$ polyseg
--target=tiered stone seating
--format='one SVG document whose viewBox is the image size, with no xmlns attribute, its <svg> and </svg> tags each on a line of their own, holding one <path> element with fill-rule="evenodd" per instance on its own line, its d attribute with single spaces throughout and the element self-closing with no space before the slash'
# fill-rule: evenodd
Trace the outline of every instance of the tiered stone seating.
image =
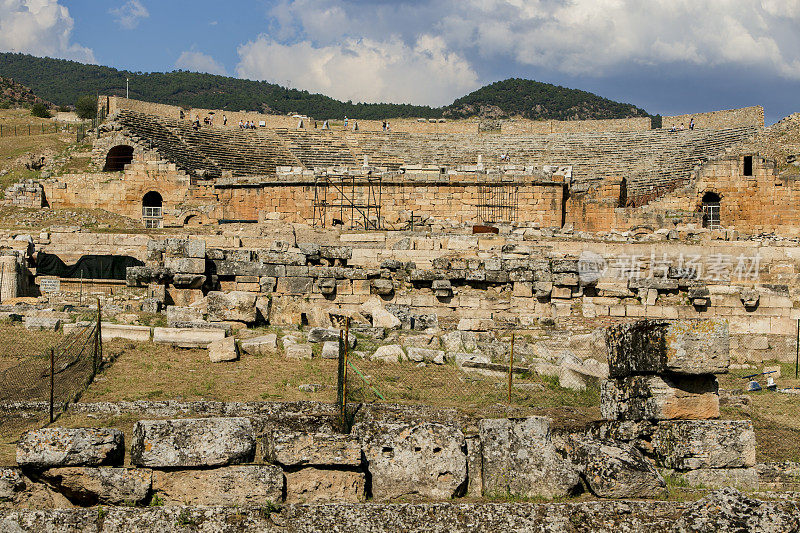
<svg viewBox="0 0 800 533">
<path fill-rule="evenodd" d="M 277 129 L 276 134 L 283 138 L 287 146 L 307 168 L 324 168 L 334 166 L 353 166 L 357 164 L 349 146 L 339 133 L 328 131 L 309 131 Z"/>
<path fill-rule="evenodd" d="M 220 176 L 222 171 L 229 171 L 235 176 L 264 175 L 274 174 L 277 166 L 302 166 L 299 160 L 287 150 L 273 132 L 260 130 L 240 130 L 204 128 L 195 131 L 191 124 L 163 117 L 157 117 L 123 109 L 117 118 L 134 136 L 149 142 L 162 156 L 171 161 L 184 170 L 190 172 L 204 171 L 209 177 Z"/>
<path fill-rule="evenodd" d="M 511 134 L 472 134 L 468 133 L 430 134 L 273 129 L 245 130 L 202 127 L 196 132 L 188 122 L 127 111 L 120 111 L 119 119 L 135 136 L 150 141 L 162 156 L 188 171 L 204 170 L 211 175 L 220 175 L 223 170 L 238 176 L 273 174 L 278 166 L 300 166 L 310 169 L 334 166 L 358 166 L 365 156 L 370 165 L 396 169 L 404 165 L 436 165 L 446 167 L 476 164 L 479 155 L 487 165 L 501 164 L 501 155 L 508 154 L 512 163 L 538 166 L 549 165 L 571 165 L 573 178 L 578 182 L 613 176 L 626 177 L 629 195 L 649 194 L 662 189 L 667 190 L 678 181 L 688 178 L 694 166 L 722 153 L 728 148 L 752 137 L 760 130 L 756 127 L 744 127 L 722 130 L 702 130 L 675 132 L 663 130 L 597 133 Z"/>
</svg>

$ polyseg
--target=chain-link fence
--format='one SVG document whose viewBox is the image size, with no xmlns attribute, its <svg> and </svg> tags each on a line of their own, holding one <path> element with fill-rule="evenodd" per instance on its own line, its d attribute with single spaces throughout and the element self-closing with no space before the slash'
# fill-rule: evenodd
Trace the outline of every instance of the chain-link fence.
<svg viewBox="0 0 800 533">
<path fill-rule="evenodd" d="M 44 402 L 47 406 L 49 423 L 53 421 L 64 409 L 67 403 L 76 401 L 94 378 L 100 366 L 102 358 L 102 348 L 99 313 L 94 320 L 65 325 L 63 333 L 47 334 L 21 329 L 13 334 L 14 338 L 4 347 L 3 352 L 15 352 L 14 355 L 4 355 L 0 360 L 0 402 Z"/>
<path fill-rule="evenodd" d="M 548 358 L 535 356 L 533 346 L 537 344 L 528 333 L 513 331 L 487 332 L 452 332 L 441 335 L 430 335 L 417 332 L 402 332 L 395 338 L 377 340 L 359 331 L 346 328 L 342 330 L 337 386 L 337 400 L 343 416 L 362 403 L 404 403 L 457 408 L 472 413 L 507 412 L 534 414 L 556 413 L 565 409 L 577 418 L 592 419 L 599 415 L 599 385 L 602 378 L 605 355 L 601 353 L 587 365 L 584 360 L 567 350 L 549 354 Z"/>
</svg>

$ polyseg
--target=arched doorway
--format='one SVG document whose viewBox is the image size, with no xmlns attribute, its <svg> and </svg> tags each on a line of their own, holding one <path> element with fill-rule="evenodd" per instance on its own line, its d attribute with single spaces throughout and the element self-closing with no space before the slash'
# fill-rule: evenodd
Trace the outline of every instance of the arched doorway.
<svg viewBox="0 0 800 533">
<path fill-rule="evenodd" d="M 155 191 L 150 191 L 143 196 L 142 205 L 142 213 L 144 224 L 146 228 L 161 228 L 162 226 L 163 213 L 162 208 L 163 200 L 161 194 Z"/>
<path fill-rule="evenodd" d="M 703 227 L 711 229 L 716 229 L 721 227 L 720 210 L 720 204 L 721 198 L 717 193 L 709 191 L 704 194 L 702 198 L 702 203 Z"/>
<path fill-rule="evenodd" d="M 133 155 L 134 151 L 133 147 L 125 145 L 119 145 L 110 149 L 107 154 L 103 171 L 122 171 L 126 165 L 131 163 L 133 159 Z"/>
</svg>

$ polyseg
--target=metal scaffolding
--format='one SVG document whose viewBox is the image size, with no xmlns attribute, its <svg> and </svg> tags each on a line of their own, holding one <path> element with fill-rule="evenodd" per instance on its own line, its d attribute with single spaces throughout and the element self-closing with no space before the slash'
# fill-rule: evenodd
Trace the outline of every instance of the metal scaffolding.
<svg viewBox="0 0 800 533">
<path fill-rule="evenodd" d="M 347 226 L 351 229 L 381 229 L 381 177 L 340 175 L 342 176 L 325 176 L 315 179 L 314 188 L 313 211 L 313 226 L 326 228 L 328 224 Z"/>
<path fill-rule="evenodd" d="M 519 186 L 499 183 L 495 184 L 484 183 L 478 185 L 478 195 L 479 195 L 477 207 L 479 221 L 486 224 L 515 222 L 517 218 L 519 195 Z"/>
</svg>

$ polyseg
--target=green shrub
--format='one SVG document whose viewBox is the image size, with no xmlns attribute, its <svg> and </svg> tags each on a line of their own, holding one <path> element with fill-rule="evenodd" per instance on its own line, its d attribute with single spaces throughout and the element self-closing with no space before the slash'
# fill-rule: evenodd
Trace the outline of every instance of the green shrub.
<svg viewBox="0 0 800 533">
<path fill-rule="evenodd" d="M 52 118 L 48 108 L 46 104 L 42 103 L 37 103 L 32 106 L 31 111 L 32 116 L 36 117 L 45 118 Z"/>
<path fill-rule="evenodd" d="M 89 95 L 85 95 L 80 97 L 79 97 L 75 105 L 77 116 L 82 119 L 91 119 L 95 117 L 97 112 L 97 97 Z"/>
<path fill-rule="evenodd" d="M 0 109 L 10 109 L 11 107 L 11 103 L 8 101 L 4 100 L 0 100 Z"/>
</svg>

